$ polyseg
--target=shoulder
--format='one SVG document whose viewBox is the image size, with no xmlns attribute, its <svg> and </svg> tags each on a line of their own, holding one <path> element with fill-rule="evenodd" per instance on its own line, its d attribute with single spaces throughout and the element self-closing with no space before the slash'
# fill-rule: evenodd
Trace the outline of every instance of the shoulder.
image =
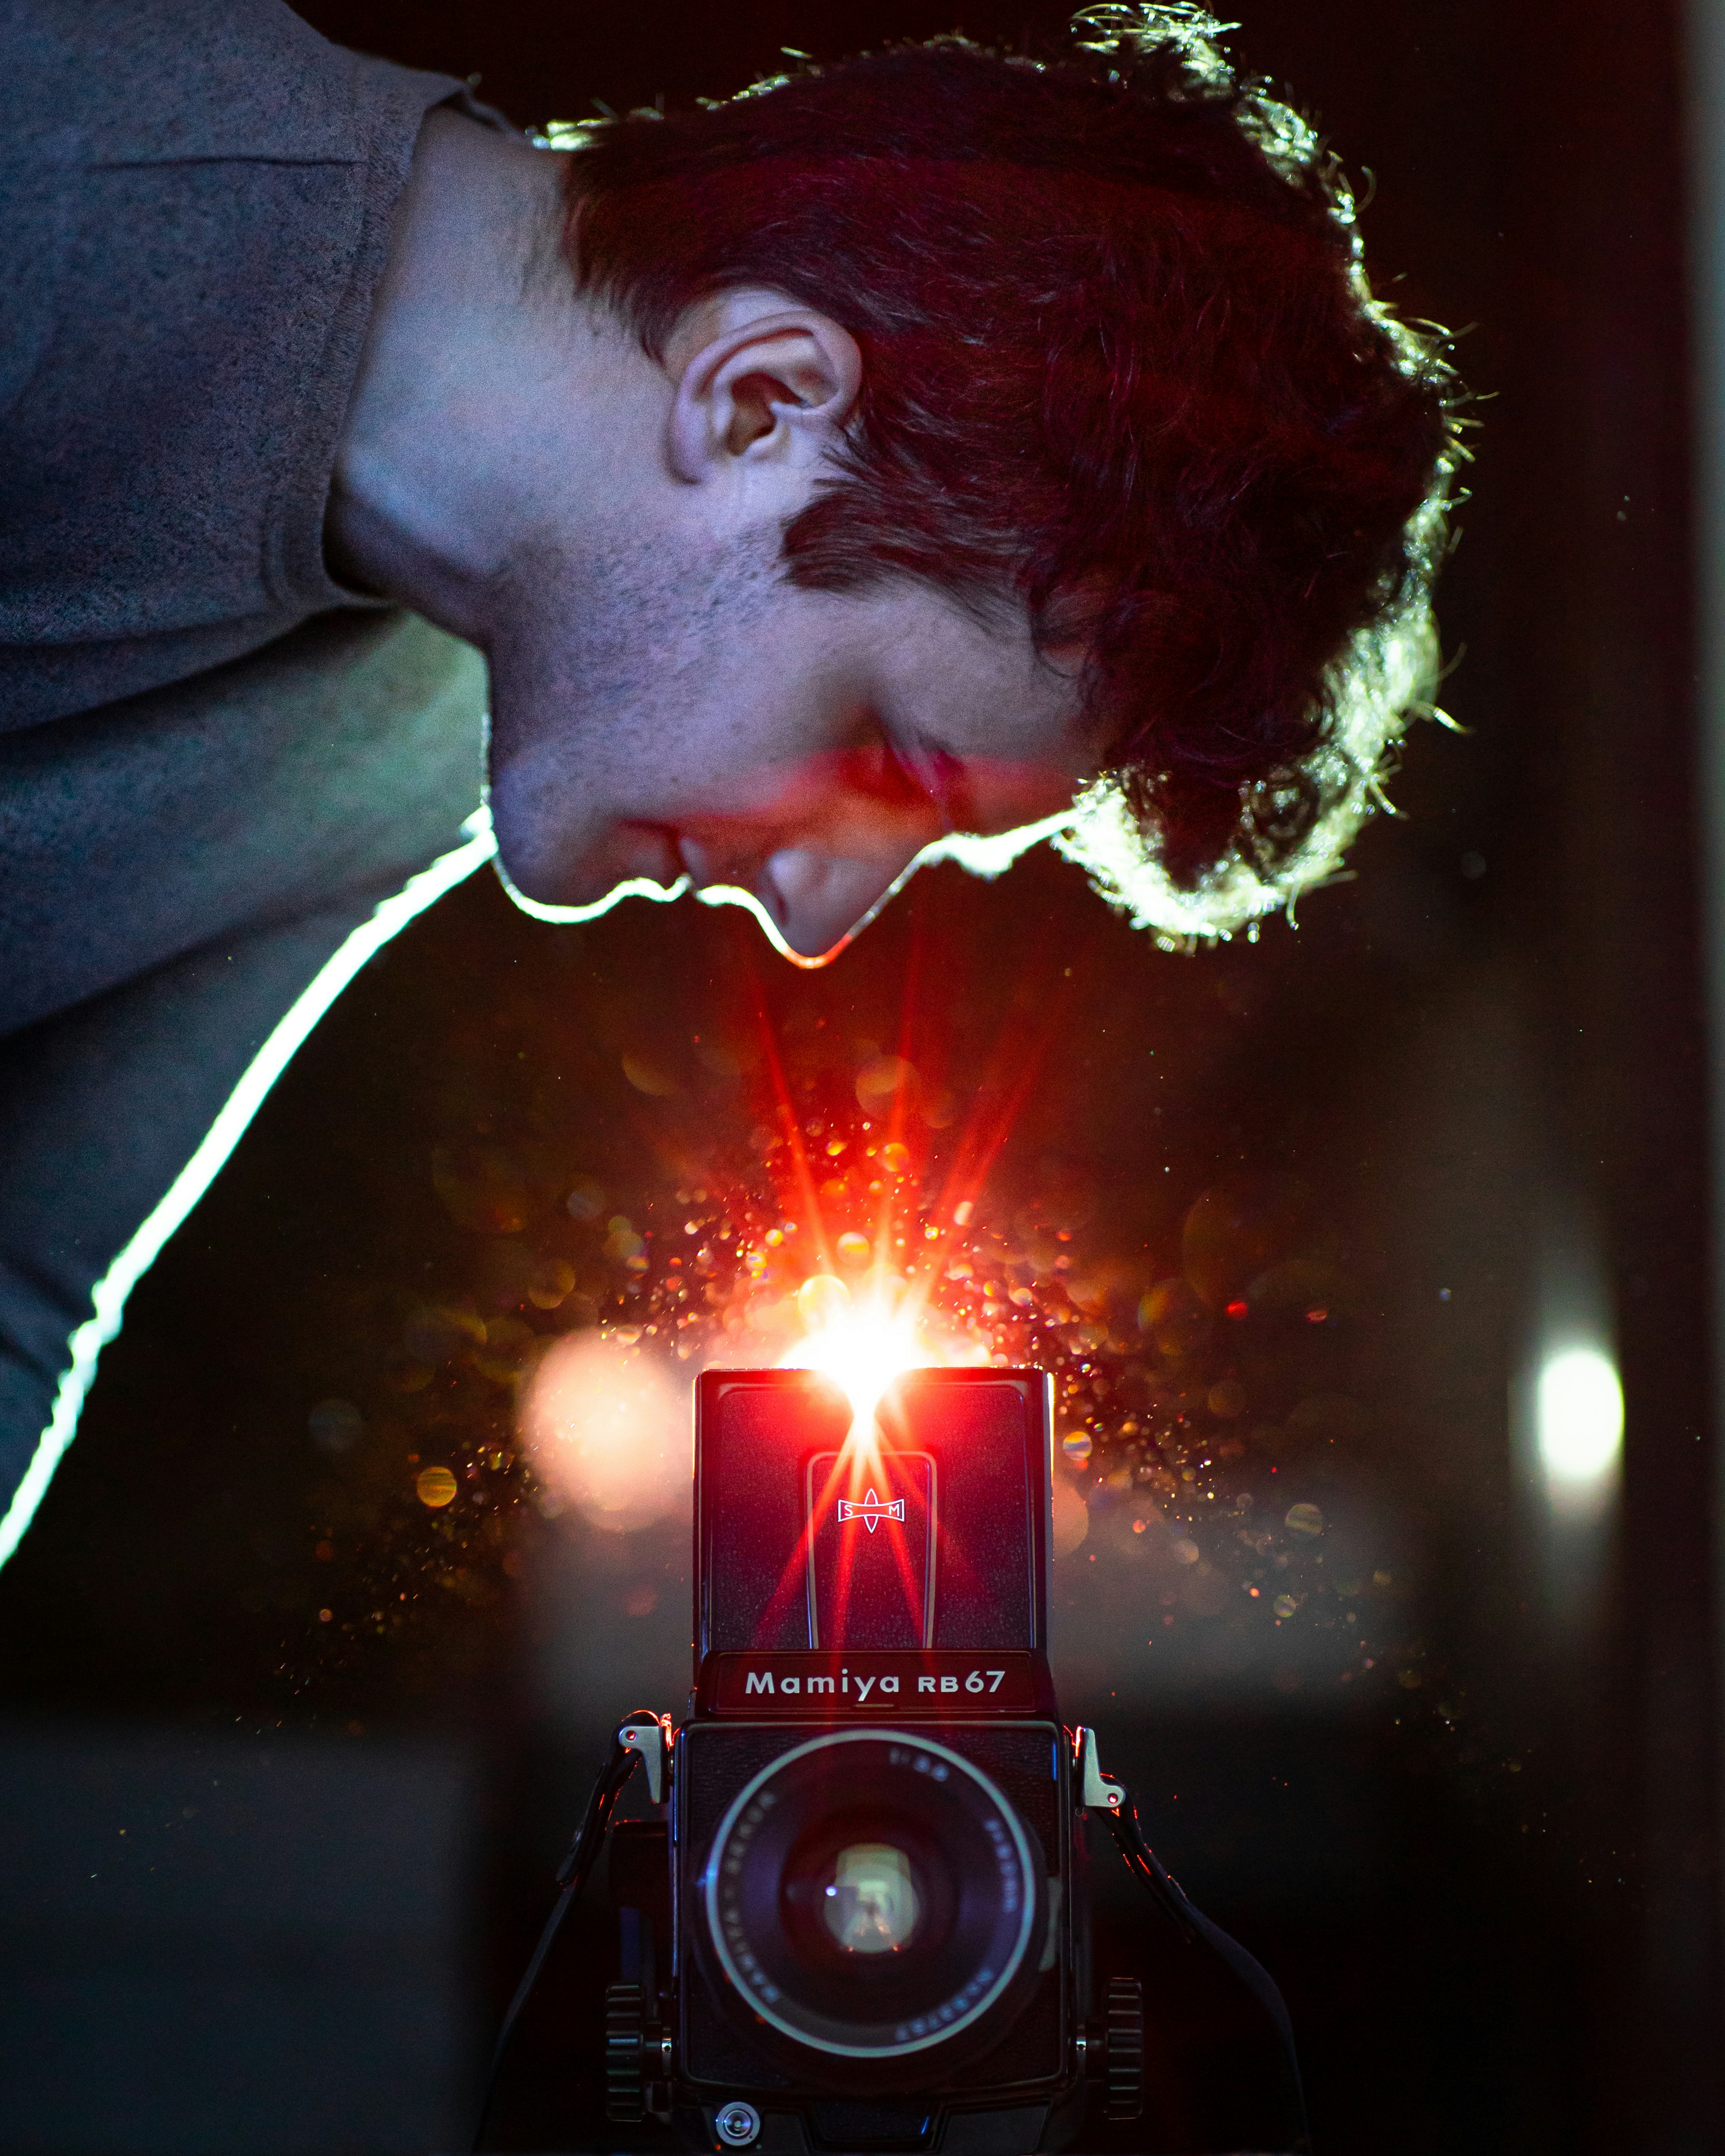
<svg viewBox="0 0 1725 2156">
<path fill-rule="evenodd" d="M 0 64 L 8 84 L 6 162 L 45 153 L 50 161 L 110 165 L 237 160 L 337 162 L 362 160 L 374 151 L 379 123 L 418 113 L 459 87 L 452 81 L 349 52 L 331 43 L 279 0 L 0 0 Z"/>
</svg>

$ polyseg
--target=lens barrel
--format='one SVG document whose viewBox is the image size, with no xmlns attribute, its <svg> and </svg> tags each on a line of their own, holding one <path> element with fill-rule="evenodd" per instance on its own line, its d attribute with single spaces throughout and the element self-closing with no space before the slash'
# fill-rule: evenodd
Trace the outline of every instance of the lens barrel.
<svg viewBox="0 0 1725 2156">
<path fill-rule="evenodd" d="M 740 1790 L 717 1830 L 702 1880 L 706 1933 L 721 1974 L 747 2007 L 783 2039 L 832 2060 L 942 2064 L 978 2035 L 998 2035 L 1034 1972 L 1047 1919 L 1043 1857 L 1012 1807 L 979 1767 L 942 1743 L 899 1731 L 824 1733 L 771 1761 Z"/>
</svg>

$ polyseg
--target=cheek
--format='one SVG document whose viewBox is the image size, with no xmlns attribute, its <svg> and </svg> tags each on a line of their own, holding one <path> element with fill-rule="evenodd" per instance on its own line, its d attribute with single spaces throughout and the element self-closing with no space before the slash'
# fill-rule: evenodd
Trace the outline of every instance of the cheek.
<svg viewBox="0 0 1725 2156">
<path fill-rule="evenodd" d="M 774 724 L 773 685 L 788 671 L 773 660 L 770 554 L 747 536 L 723 548 L 687 546 L 664 535 L 622 534 L 600 527 L 584 531 L 578 546 L 541 549 L 517 562 L 490 644 L 497 732 L 514 738 L 572 734 L 598 765 L 653 757 L 652 780 L 720 773 L 737 761 L 736 749 Z"/>
<path fill-rule="evenodd" d="M 813 846 L 832 856 L 877 860 L 885 855 L 907 857 L 942 834 L 942 821 L 927 795 L 879 746 L 871 746 L 773 759 L 732 776 L 729 783 L 714 788 L 684 825 L 695 836 L 701 817 L 709 818 L 714 839 L 724 832 L 733 844 L 744 832 L 762 844 Z"/>
<path fill-rule="evenodd" d="M 978 812 L 977 821 L 986 829 L 999 831 L 1042 820 L 1068 808 L 1088 780 L 1059 763 L 978 758 L 970 766 L 972 795 Z"/>
<path fill-rule="evenodd" d="M 752 648 L 721 637 L 695 663 L 651 673 L 643 685 L 646 693 L 634 711 L 618 715 L 633 736 L 635 752 L 652 764 L 658 783 L 675 788 L 692 813 L 783 818 L 806 815 L 843 780 L 845 758 L 837 744 L 846 728 L 819 686 L 778 659 L 768 641 Z"/>
<path fill-rule="evenodd" d="M 689 788 L 693 814 L 726 820 L 805 825 L 829 816 L 845 792 L 845 757 L 829 752 L 800 754 L 774 730 L 721 722 L 701 737 L 698 762 L 701 775 Z"/>
</svg>

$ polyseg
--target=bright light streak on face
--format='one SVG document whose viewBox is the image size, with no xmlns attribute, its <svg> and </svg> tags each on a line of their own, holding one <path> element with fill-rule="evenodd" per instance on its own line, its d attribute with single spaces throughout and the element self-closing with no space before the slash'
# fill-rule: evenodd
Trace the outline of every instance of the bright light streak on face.
<svg viewBox="0 0 1725 2156">
<path fill-rule="evenodd" d="M 691 1433 L 686 1387 L 666 1373 L 655 1362 L 597 1333 L 567 1334 L 552 1346 L 523 1389 L 518 1417 L 520 1432 L 539 1479 L 558 1499 L 574 1506 L 593 1524 L 617 1532 L 644 1527 L 688 1502 L 691 1477 Z"/>
<path fill-rule="evenodd" d="M 1551 1482 L 1574 1493 L 1599 1489 L 1615 1476 L 1621 1448 L 1624 1418 L 1622 1394 L 1617 1370 L 1611 1358 L 1598 1347 L 1577 1345 L 1549 1353 L 1539 1368 L 1536 1389 L 1537 1440 L 1540 1460 Z"/>
<path fill-rule="evenodd" d="M 825 967 L 869 927 L 920 867 L 950 860 L 983 880 L 993 880 L 1032 847 L 1070 829 L 1076 812 L 1070 807 L 1043 819 L 993 835 L 953 833 L 926 846 L 879 894 L 837 942 L 819 955 L 803 954 L 792 948 L 773 916 L 753 891 L 719 882 L 696 888 L 687 874 L 666 882 L 644 875 L 620 880 L 601 899 L 584 904 L 561 904 L 533 899 L 518 889 L 500 858 L 495 863 L 499 879 L 516 906 L 536 920 L 559 925 L 583 924 L 599 918 L 626 898 L 637 897 L 664 904 L 688 894 L 706 906 L 736 906 L 750 913 L 774 950 L 795 967 L 810 971 Z M 491 818 L 488 806 L 466 828 L 481 827 L 489 839 Z"/>
</svg>

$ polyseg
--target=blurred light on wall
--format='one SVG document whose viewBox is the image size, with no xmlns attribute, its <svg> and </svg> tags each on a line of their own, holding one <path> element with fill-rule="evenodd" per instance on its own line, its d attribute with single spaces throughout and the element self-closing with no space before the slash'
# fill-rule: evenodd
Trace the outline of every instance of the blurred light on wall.
<svg viewBox="0 0 1725 2156">
<path fill-rule="evenodd" d="M 1539 1457 L 1548 1481 L 1557 1491 L 1590 1493 L 1615 1482 L 1620 1460 L 1624 1416 L 1620 1382 L 1613 1358 L 1598 1345 L 1574 1344 L 1555 1348 L 1546 1354 L 1538 1370 L 1536 1389 L 1537 1442 Z"/>
<path fill-rule="evenodd" d="M 546 1496 L 547 1511 L 572 1504 L 593 1524 L 619 1533 L 643 1527 L 689 1503 L 692 1476 L 692 1443 L 689 1381 L 629 1343 L 592 1332 L 557 1340 L 523 1386 L 518 1417 L 519 1430 Z"/>
<path fill-rule="evenodd" d="M 1615 1348 L 1615 1312 L 1605 1236 L 1589 1191 L 1553 1176 L 1539 1196 L 1532 1250 L 1534 1296 L 1525 1358 L 1513 1394 L 1515 1446 L 1531 1511 L 1527 1521 L 1548 1613 L 1566 1632 L 1590 1631 L 1608 1620 L 1624 1455 L 1625 1409 Z"/>
</svg>

